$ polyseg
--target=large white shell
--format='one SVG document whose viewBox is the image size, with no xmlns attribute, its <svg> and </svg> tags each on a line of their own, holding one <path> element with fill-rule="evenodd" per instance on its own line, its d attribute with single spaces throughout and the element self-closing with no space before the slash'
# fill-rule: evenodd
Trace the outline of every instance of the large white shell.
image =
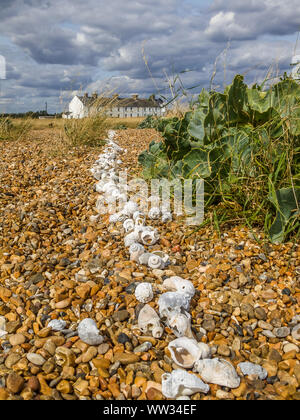
<svg viewBox="0 0 300 420">
<path fill-rule="evenodd" d="M 186 294 L 192 298 L 193 297 L 195 293 L 195 289 L 191 281 L 183 279 L 183 278 L 176 276 L 172 276 L 164 281 L 163 283 L 163 287 L 164 287 L 168 290 L 172 290 Z"/>
<path fill-rule="evenodd" d="M 154 338 L 159 338 L 161 337 L 163 333 L 163 329 L 160 323 L 160 319 L 157 313 L 156 312 L 150 305 L 146 304 L 141 310 L 138 317 L 138 325 L 141 331 L 145 334 L 153 333 L 152 334 Z"/>
<path fill-rule="evenodd" d="M 146 303 L 150 302 L 153 298 L 153 292 L 152 287 L 150 283 L 141 283 L 136 287 L 135 292 L 136 299 L 140 302 L 145 303 Z"/>
<path fill-rule="evenodd" d="M 134 243 L 130 246 L 129 250 L 130 256 L 130 260 L 138 262 L 139 258 L 143 253 L 144 255 L 145 250 L 144 246 L 138 243 Z"/>
<path fill-rule="evenodd" d="M 148 215 L 148 217 L 153 220 L 157 220 L 158 219 L 160 215 L 160 211 L 159 207 L 153 207 L 149 210 Z"/>
<path fill-rule="evenodd" d="M 195 365 L 193 364 L 200 359 L 202 354 L 202 349 L 198 345 L 197 341 L 186 337 L 182 337 L 176 339 L 169 343 L 168 348 L 170 350 L 171 356 L 174 362 L 179 366 L 183 368 L 191 368 Z M 209 352 L 209 347 L 208 350 Z"/>
<path fill-rule="evenodd" d="M 189 396 L 199 392 L 208 393 L 210 389 L 208 385 L 203 382 L 200 378 L 181 369 L 177 369 L 179 370 L 174 370 L 171 374 L 167 373 L 162 375 L 162 391 L 163 395 L 167 398 L 174 399 L 180 396 Z"/>
<path fill-rule="evenodd" d="M 102 343 L 103 343 L 104 339 L 100 334 L 95 321 L 89 318 L 85 319 L 79 323 L 78 328 L 78 335 L 81 340 L 85 343 L 91 345 L 98 345 Z"/>
<path fill-rule="evenodd" d="M 171 328 L 176 337 L 182 337 L 186 336 L 187 337 L 194 338 L 194 336 L 191 329 L 191 316 L 188 312 L 184 311 L 183 312 L 185 313 L 180 313 L 176 311 L 169 313 L 169 315 L 167 321 L 168 326 Z"/>
<path fill-rule="evenodd" d="M 157 231 L 155 230 L 148 230 L 148 229 L 140 232 L 140 238 L 141 242 L 145 245 L 149 245 L 149 246 L 153 245 L 157 243 L 159 239 L 159 235 Z"/>
<path fill-rule="evenodd" d="M 207 344 L 203 343 L 199 343 L 195 340 L 190 338 L 185 337 L 181 337 L 176 339 L 169 343 L 168 347 L 170 351 L 172 358 L 178 366 L 185 368 L 192 368 L 195 363 L 199 360 L 208 358 L 211 356 L 211 352 L 210 348 Z"/>
<path fill-rule="evenodd" d="M 194 371 L 198 372 L 203 380 L 206 382 L 230 388 L 238 388 L 240 384 L 240 378 L 232 364 L 227 361 L 223 359 L 213 358 L 215 359 L 206 359 L 197 361 L 194 366 Z"/>
<path fill-rule="evenodd" d="M 182 293 L 176 292 L 168 292 L 161 295 L 158 301 L 159 311 L 161 317 L 165 317 L 170 318 L 170 315 L 174 312 L 176 312 L 181 313 L 182 309 L 189 311 L 190 301 L 190 299 L 188 295 Z"/>
</svg>

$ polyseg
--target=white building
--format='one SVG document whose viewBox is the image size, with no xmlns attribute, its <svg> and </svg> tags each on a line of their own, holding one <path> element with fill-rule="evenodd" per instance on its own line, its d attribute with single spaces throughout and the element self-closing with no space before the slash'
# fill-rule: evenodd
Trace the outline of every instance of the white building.
<svg viewBox="0 0 300 420">
<path fill-rule="evenodd" d="M 84 118 L 89 116 L 96 112 L 104 110 L 108 116 L 117 118 L 138 117 L 146 117 L 150 115 L 163 116 L 166 111 L 161 100 L 157 99 L 153 95 L 148 99 L 139 98 L 139 95 L 134 95 L 130 98 L 122 98 L 116 95 L 110 98 L 99 97 L 95 92 L 91 97 L 86 93 L 82 96 L 75 96 L 69 104 L 69 111 L 63 114 L 63 118 L 71 119 L 72 118 Z"/>
</svg>

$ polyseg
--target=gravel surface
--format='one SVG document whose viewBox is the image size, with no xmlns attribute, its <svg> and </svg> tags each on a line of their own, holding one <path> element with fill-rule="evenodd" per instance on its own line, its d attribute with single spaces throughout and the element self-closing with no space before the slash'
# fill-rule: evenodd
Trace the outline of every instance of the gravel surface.
<svg viewBox="0 0 300 420">
<path fill-rule="evenodd" d="M 144 335 L 137 327 L 137 315 L 144 305 L 135 300 L 134 289 L 139 282 L 151 282 L 155 297 L 149 304 L 156 310 L 164 278 L 176 275 L 192 281 L 196 291 L 191 303 L 192 331 L 197 340 L 209 344 L 213 356 L 230 361 L 241 378 L 240 387 L 233 389 L 211 384 L 209 394 L 195 393 L 191 400 L 238 399 L 300 400 L 300 252 L 297 244 L 271 245 L 264 240 L 264 234 L 258 230 L 251 232 L 244 226 L 235 226 L 222 231 L 221 237 L 209 226 L 200 230 L 187 226 L 179 219 L 163 224 L 158 221 L 150 223 L 160 231 L 161 240 L 151 250 L 162 250 L 169 254 L 172 264 L 165 270 L 154 270 L 129 260 L 129 254 L 123 243 L 124 234 L 109 223 L 107 214 L 94 223 L 89 217 L 96 215 L 95 208 L 98 194 L 90 170 L 102 149 L 70 149 L 60 144 L 59 135 L 52 130 L 35 131 L 31 142 L 1 143 L 0 190 L 0 399 L 51 400 L 103 399 L 108 400 L 166 400 L 161 391 L 161 377 L 176 368 L 167 345 L 177 337 L 165 326 L 163 337 L 156 339 Z M 140 173 L 137 157 L 158 134 L 151 130 L 126 130 L 117 132 L 117 143 L 129 151 L 121 158 L 132 177 Z M 88 345 L 78 338 L 77 329 L 79 322 L 86 318 L 93 318 L 105 341 L 97 346 Z M 245 375 L 238 366 L 241 362 L 250 362 L 265 369 L 268 377 L 253 374 Z M 58 328 L 48 327 L 50 320 L 66 321 L 52 324 Z M 247 364 L 249 372 L 262 371 Z"/>
</svg>

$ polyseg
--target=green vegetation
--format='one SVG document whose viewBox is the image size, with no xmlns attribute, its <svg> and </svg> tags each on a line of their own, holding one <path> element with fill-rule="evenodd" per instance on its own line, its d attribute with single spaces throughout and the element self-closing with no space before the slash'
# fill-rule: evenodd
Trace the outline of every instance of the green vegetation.
<svg viewBox="0 0 300 420">
<path fill-rule="evenodd" d="M 255 225 L 264 226 L 273 242 L 283 242 L 291 232 L 299 232 L 300 182 L 300 86 L 293 80 L 285 76 L 280 82 L 265 90 L 263 85 L 250 88 L 245 84 L 241 75 L 237 75 L 223 93 L 203 90 L 193 108 L 181 118 L 161 119 L 155 126 L 162 134 L 164 140 L 160 143 L 151 143 L 148 150 L 139 155 L 139 161 L 143 167 L 143 174 L 146 179 L 159 178 L 205 179 L 205 199 L 206 211 L 211 205 L 216 219 L 223 220 L 242 220 L 251 226 Z"/>
<path fill-rule="evenodd" d="M 158 122 L 161 120 L 157 117 L 148 115 L 140 124 L 139 124 L 137 128 L 140 129 L 150 129 L 152 128 L 157 129 Z"/>
</svg>

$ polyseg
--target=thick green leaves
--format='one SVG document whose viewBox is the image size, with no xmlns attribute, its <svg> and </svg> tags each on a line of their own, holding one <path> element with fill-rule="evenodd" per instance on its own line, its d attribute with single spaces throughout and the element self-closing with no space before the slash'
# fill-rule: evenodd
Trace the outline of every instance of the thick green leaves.
<svg viewBox="0 0 300 420">
<path fill-rule="evenodd" d="M 287 188 L 276 191 L 275 195 L 271 193 L 268 197 L 277 210 L 276 218 L 269 231 L 270 237 L 272 242 L 280 243 L 284 241 L 285 237 L 285 230 L 286 226 L 292 218 L 300 217 L 300 211 L 299 213 L 300 203 L 300 188 L 293 189 L 291 188 Z"/>
<path fill-rule="evenodd" d="M 192 109 L 182 118 L 159 119 L 155 121 L 156 129 L 162 133 L 163 142 L 159 144 L 151 143 L 149 150 L 140 154 L 139 161 L 144 167 L 144 177 L 151 178 L 163 177 L 170 178 L 183 178 L 194 179 L 201 178 L 205 180 L 205 195 L 209 202 L 217 203 L 223 200 L 238 203 L 239 208 L 246 209 L 256 217 L 255 205 L 268 214 L 266 226 L 269 226 L 269 220 L 274 217 L 275 212 L 268 200 L 268 179 L 273 185 L 274 194 L 269 198 L 278 212 L 269 232 L 273 241 L 282 241 L 285 237 L 295 213 L 299 199 L 299 188 L 297 192 L 297 204 L 291 193 L 291 189 L 281 187 L 291 185 L 291 177 L 298 186 L 300 167 L 299 156 L 300 134 L 300 85 L 288 77 L 264 91 L 264 85 L 250 88 L 245 84 L 243 76 L 237 75 L 231 84 L 225 88 L 224 92 L 209 92 L 203 89 Z M 244 182 L 247 193 L 247 199 L 242 187 L 238 186 Z M 263 195 L 256 194 L 255 187 L 262 189 Z M 154 122 L 149 120 L 149 125 Z"/>
</svg>

